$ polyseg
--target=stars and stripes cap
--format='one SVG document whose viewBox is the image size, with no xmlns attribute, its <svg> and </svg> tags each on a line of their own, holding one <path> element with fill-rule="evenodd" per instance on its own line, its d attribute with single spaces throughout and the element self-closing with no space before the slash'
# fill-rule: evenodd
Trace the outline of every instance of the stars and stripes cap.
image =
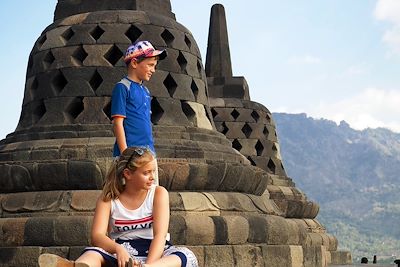
<svg viewBox="0 0 400 267">
<path fill-rule="evenodd" d="M 160 60 L 164 59 L 167 55 L 166 50 L 158 50 L 154 48 L 152 44 L 148 41 L 138 41 L 127 48 L 124 58 L 125 64 L 129 64 L 132 59 L 136 59 L 147 58 L 151 57 L 158 56 Z"/>
</svg>

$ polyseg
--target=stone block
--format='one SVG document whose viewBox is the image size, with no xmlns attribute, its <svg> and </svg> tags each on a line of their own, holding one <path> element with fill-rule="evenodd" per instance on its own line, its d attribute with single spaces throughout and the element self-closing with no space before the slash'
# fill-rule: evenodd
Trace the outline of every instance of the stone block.
<svg viewBox="0 0 400 267">
<path fill-rule="evenodd" d="M 263 245 L 262 250 L 265 263 L 270 267 L 305 267 L 303 264 L 303 250 L 301 246 L 281 245 Z"/>
<path fill-rule="evenodd" d="M 245 218 L 241 216 L 229 215 L 224 215 L 223 218 L 225 222 L 227 229 L 227 244 L 235 245 L 240 244 L 244 244 L 247 242 L 249 235 L 249 224 L 246 218 Z"/>
<path fill-rule="evenodd" d="M 28 247 L 0 247 L 0 266 L 5 267 L 28 266 L 38 266 L 37 261 L 38 263 L 38 258 L 41 253 L 41 247 Z"/>
<path fill-rule="evenodd" d="M 261 247 L 256 246 L 252 245 L 242 245 L 238 246 L 232 246 L 235 265 L 233 266 L 238 267 L 246 267 L 250 266 L 255 267 L 261 267 L 265 266 L 264 263 Z"/>
<path fill-rule="evenodd" d="M 187 228 L 186 233 L 186 245 L 208 245 L 213 244 L 216 235 L 214 222 L 211 217 L 205 216 L 191 215 L 187 215 L 185 219 Z"/>
<path fill-rule="evenodd" d="M 171 242 L 175 245 L 186 244 L 187 231 L 186 222 L 184 216 L 179 215 L 175 215 L 172 213 L 170 217 L 169 230 L 169 232 L 171 236 Z"/>
<path fill-rule="evenodd" d="M 268 237 L 267 235 L 266 222 L 266 218 L 262 216 L 257 216 L 253 215 L 255 216 L 248 216 L 246 217 L 249 223 L 249 235 L 248 242 L 253 243 L 265 243 Z"/>
<path fill-rule="evenodd" d="M 215 228 L 215 236 L 213 244 L 218 245 L 223 245 L 228 243 L 228 231 L 226 222 L 224 218 L 220 216 L 210 216 L 213 221 Z"/>
<path fill-rule="evenodd" d="M 227 266 L 225 267 L 231 266 L 235 266 L 235 263 L 233 259 L 233 250 L 231 246 L 207 246 L 204 248 L 205 256 L 204 266 L 211 267 L 216 267 Z"/>
<path fill-rule="evenodd" d="M 158 165 L 161 174 L 160 177 L 160 181 L 170 190 L 176 191 L 183 190 L 187 187 L 189 176 L 189 172 L 190 170 L 188 162 L 159 162 Z"/>
<path fill-rule="evenodd" d="M 24 241 L 24 246 L 52 246 L 56 245 L 54 234 L 55 230 L 54 217 L 34 217 L 29 219 L 25 222 Z"/>
<path fill-rule="evenodd" d="M 184 207 L 185 211 L 190 212 L 200 212 L 205 215 L 205 214 L 209 215 L 213 214 L 214 215 L 219 215 L 220 212 L 218 208 L 213 205 L 209 200 L 206 195 L 196 192 L 181 192 L 180 194 Z"/>
<path fill-rule="evenodd" d="M 286 223 L 288 224 L 288 244 L 291 245 L 304 245 L 306 241 L 307 237 L 307 229 L 303 227 L 299 224 L 297 224 L 295 220 L 291 219 L 286 219 Z"/>
<path fill-rule="evenodd" d="M 204 129 L 213 130 L 212 124 L 211 123 L 206 114 L 206 111 L 204 105 L 197 103 L 188 101 L 181 104 L 184 110 L 188 110 L 188 112 L 185 112 L 192 115 L 187 117 L 189 118 L 189 119 L 193 124 L 196 127 Z M 187 105 L 183 104 L 186 103 Z"/>
<path fill-rule="evenodd" d="M 178 99 L 190 101 L 195 101 L 195 97 L 192 90 L 191 89 L 192 78 L 190 76 L 183 74 L 173 73 L 169 73 L 170 77 L 169 78 L 174 81 L 177 85 L 175 90 L 173 94 L 171 97 Z M 166 80 L 162 81 L 165 82 Z"/>
<path fill-rule="evenodd" d="M 31 174 L 28 169 L 24 166 L 19 164 L 14 163 L 12 164 L 0 164 L 0 171 L 2 174 L 2 179 L 0 179 L 0 183 L 1 191 L 6 193 L 7 192 L 23 191 L 32 189 L 33 186 L 32 181 Z"/>
<path fill-rule="evenodd" d="M 92 216 L 62 216 L 54 219 L 54 237 L 56 245 L 77 246 L 86 246 L 90 244 L 90 235 L 92 220 Z"/>
<path fill-rule="evenodd" d="M 214 162 L 209 164 L 207 168 L 208 172 L 206 175 L 207 175 L 207 182 L 204 189 L 207 190 L 216 190 L 219 186 L 222 180 L 226 173 L 226 170 L 228 166 L 227 163 L 223 162 Z"/>
<path fill-rule="evenodd" d="M 266 222 L 267 234 L 268 238 L 266 243 L 268 244 L 279 245 L 284 245 L 288 244 L 289 234 L 289 227 L 287 222 L 285 218 L 278 216 L 268 215 L 270 216 L 266 216 Z"/>
<path fill-rule="evenodd" d="M 350 252 L 348 251 L 332 251 L 330 252 L 331 256 L 331 264 L 334 265 L 341 265 L 352 264 L 352 257 Z"/>
<path fill-rule="evenodd" d="M 222 108 L 223 110 L 225 106 L 225 102 L 223 98 L 216 98 L 210 97 L 209 99 L 210 107 L 214 108 L 212 109 L 218 108 Z M 222 119 L 221 117 L 221 121 L 223 121 Z"/>
<path fill-rule="evenodd" d="M 153 97 L 152 104 L 152 112 L 153 110 L 152 116 L 153 124 L 154 122 L 154 116 L 156 115 L 160 117 L 156 121 L 157 124 L 164 125 L 175 125 L 177 124 L 182 125 L 189 126 L 189 122 L 185 114 L 183 113 L 180 100 L 171 98 L 162 98 L 160 97 L 155 100 Z"/>
<path fill-rule="evenodd" d="M 94 189 L 98 189 L 102 188 L 103 176 L 100 168 L 95 162 L 87 160 L 68 160 L 67 166 L 68 172 L 68 188 L 71 189 L 87 190 Z"/>
<path fill-rule="evenodd" d="M 24 240 L 25 225 L 28 218 L 12 218 L 8 219 L 0 219 L 0 228 L 2 232 L 1 241 L 2 246 L 12 247 L 15 246 L 21 246 L 24 244 L 25 238 Z"/>
<path fill-rule="evenodd" d="M 304 263 L 304 267 L 326 267 L 327 265 L 326 250 L 324 246 L 306 246 L 308 247 L 303 247 Z"/>
<path fill-rule="evenodd" d="M 204 247 L 202 246 L 187 246 L 188 250 L 189 249 L 195 254 L 198 261 L 199 267 L 206 267 L 205 262 L 204 264 L 205 256 Z"/>
<path fill-rule="evenodd" d="M 208 176 L 208 166 L 207 164 L 199 163 L 190 163 L 189 166 L 190 168 L 189 181 L 188 185 L 187 190 L 204 190 L 204 188 L 209 187 L 209 179 L 212 178 Z M 214 179 L 218 177 L 212 177 Z M 214 189 L 215 191 L 215 188 L 211 188 Z"/>
<path fill-rule="evenodd" d="M 83 191 L 76 191 L 72 192 L 72 195 L 71 202 L 70 206 L 72 210 L 81 211 L 94 211 L 96 207 L 96 204 L 98 199 L 101 194 L 101 190 L 87 190 Z"/>
<path fill-rule="evenodd" d="M 185 211 L 185 209 L 183 201 L 181 195 L 177 192 L 169 192 L 170 208 L 171 211 Z"/>
<path fill-rule="evenodd" d="M 165 71 L 161 70 L 157 70 L 152 76 L 151 80 L 148 82 L 146 82 L 146 85 L 150 91 L 152 96 L 155 97 L 170 97 L 170 96 L 165 86 L 161 86 L 169 73 Z M 165 61 L 164 60 L 159 63 L 162 64 L 160 63 Z"/>
</svg>

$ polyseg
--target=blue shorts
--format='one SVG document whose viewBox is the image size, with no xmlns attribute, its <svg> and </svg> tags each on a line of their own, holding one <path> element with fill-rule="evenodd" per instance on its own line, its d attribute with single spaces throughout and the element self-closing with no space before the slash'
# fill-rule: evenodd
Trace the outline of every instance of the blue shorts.
<svg viewBox="0 0 400 267">
<path fill-rule="evenodd" d="M 134 240 L 116 240 L 116 242 L 120 244 L 126 248 L 131 257 L 144 263 L 146 261 L 148 254 L 148 250 L 150 246 L 152 240 L 146 239 L 136 239 Z M 183 247 L 176 247 L 172 245 L 169 241 L 166 241 L 163 256 L 174 255 L 178 256 L 181 260 L 182 264 L 180 265 L 183 267 L 198 267 L 198 263 L 196 257 L 192 251 L 187 248 Z M 97 252 L 101 254 L 105 260 L 105 267 L 114 267 L 118 266 L 116 255 L 109 253 L 103 249 L 98 247 L 86 247 L 83 253 L 87 251 L 93 251 Z"/>
</svg>

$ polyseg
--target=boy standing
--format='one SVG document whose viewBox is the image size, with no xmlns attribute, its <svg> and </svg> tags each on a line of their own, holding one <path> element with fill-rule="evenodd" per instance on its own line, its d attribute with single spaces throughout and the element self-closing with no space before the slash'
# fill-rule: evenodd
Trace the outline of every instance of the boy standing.
<svg viewBox="0 0 400 267">
<path fill-rule="evenodd" d="M 152 132 L 151 113 L 151 96 L 149 90 L 143 85 L 143 81 L 149 81 L 156 68 L 158 61 L 166 57 L 166 50 L 156 50 L 149 41 L 138 41 L 127 48 L 124 59 L 127 66 L 128 74 L 115 85 L 112 92 L 111 105 L 111 115 L 113 122 L 113 128 L 116 139 L 113 154 L 114 157 L 119 156 L 127 147 L 138 146 L 149 147 L 151 151 L 155 154 L 154 143 Z"/>
</svg>

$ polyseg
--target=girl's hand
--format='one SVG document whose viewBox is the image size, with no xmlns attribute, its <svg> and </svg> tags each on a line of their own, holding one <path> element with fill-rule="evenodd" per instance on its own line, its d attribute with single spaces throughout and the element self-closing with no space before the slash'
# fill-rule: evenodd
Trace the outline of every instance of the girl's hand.
<svg viewBox="0 0 400 267">
<path fill-rule="evenodd" d="M 116 247 L 116 252 L 118 264 L 118 267 L 125 267 L 127 262 L 129 262 L 130 256 L 126 249 L 122 245 L 118 244 Z"/>
</svg>

